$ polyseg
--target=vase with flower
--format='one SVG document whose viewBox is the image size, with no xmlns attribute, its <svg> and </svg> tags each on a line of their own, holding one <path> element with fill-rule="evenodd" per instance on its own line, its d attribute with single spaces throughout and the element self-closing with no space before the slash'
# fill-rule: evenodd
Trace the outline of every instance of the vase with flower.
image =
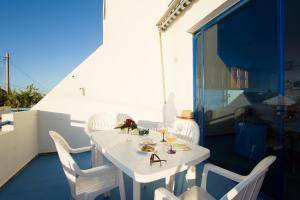
<svg viewBox="0 0 300 200">
<path fill-rule="evenodd" d="M 133 131 L 133 130 L 137 129 L 137 125 L 134 120 L 130 119 L 126 119 L 125 121 L 116 127 L 114 128 L 117 129 L 121 129 L 121 131 L 127 133 L 128 135 L 128 139 L 126 140 L 131 140 L 131 135 Z"/>
</svg>

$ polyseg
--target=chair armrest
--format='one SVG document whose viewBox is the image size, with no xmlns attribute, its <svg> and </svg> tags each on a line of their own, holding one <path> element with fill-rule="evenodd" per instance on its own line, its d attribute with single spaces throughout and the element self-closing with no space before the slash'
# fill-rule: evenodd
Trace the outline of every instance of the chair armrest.
<svg viewBox="0 0 300 200">
<path fill-rule="evenodd" d="M 210 171 L 215 173 L 232 180 L 238 182 L 240 182 L 246 178 L 246 176 L 243 176 L 236 173 L 230 171 L 217 166 L 209 163 L 208 163 L 204 165 L 203 173 L 202 175 L 201 188 L 206 191 L 207 179 L 208 174 Z"/>
<path fill-rule="evenodd" d="M 87 147 L 73 148 L 70 147 L 69 150 L 70 153 L 74 153 L 73 154 L 86 152 L 91 150 L 91 146 L 87 146 Z"/>
<path fill-rule="evenodd" d="M 155 190 L 155 196 L 154 200 L 179 200 L 179 198 L 178 198 L 172 193 L 166 189 L 164 188 L 159 188 Z"/>
<path fill-rule="evenodd" d="M 108 174 L 115 173 L 116 175 L 117 171 L 117 168 L 115 166 L 111 165 L 104 165 L 100 166 L 92 168 L 85 170 L 80 170 L 78 174 L 80 176 L 98 176 L 104 174 Z"/>
</svg>

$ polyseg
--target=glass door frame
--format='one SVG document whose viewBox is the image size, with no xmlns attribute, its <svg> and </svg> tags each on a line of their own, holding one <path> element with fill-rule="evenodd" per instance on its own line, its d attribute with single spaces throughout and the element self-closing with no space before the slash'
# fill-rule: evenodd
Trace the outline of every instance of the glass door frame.
<svg viewBox="0 0 300 200">
<path fill-rule="evenodd" d="M 204 146 L 205 142 L 205 121 L 204 108 L 205 104 L 204 91 L 204 46 L 204 32 L 209 28 L 227 16 L 240 8 L 245 4 L 252 0 L 239 0 L 241 1 L 228 9 L 224 12 L 213 19 L 196 31 L 193 35 L 193 110 L 195 115 L 195 119 L 200 125 L 200 139 L 199 144 Z M 277 0 L 277 58 L 278 82 L 277 89 L 279 97 L 285 95 L 285 50 L 284 45 L 285 47 L 284 37 L 285 39 L 284 29 L 285 25 L 284 10 L 284 6 L 285 0 Z M 276 132 L 276 152 L 277 160 L 276 165 L 277 176 L 276 178 L 277 182 L 276 186 L 278 200 L 283 198 L 284 177 L 283 173 L 284 163 L 283 155 L 284 149 L 283 150 L 284 140 L 284 109 L 278 105 L 277 112 L 277 117 L 276 122 L 278 126 Z M 197 40 L 200 36 L 200 52 L 198 50 L 198 42 Z M 198 65 L 200 69 L 200 73 L 198 70 Z M 200 103 L 200 109 L 198 108 Z M 198 56 L 199 52 L 200 53 L 199 57 Z"/>
<path fill-rule="evenodd" d="M 195 119 L 200 125 L 200 139 L 199 144 L 204 146 L 205 140 L 204 134 L 205 130 L 205 122 L 204 107 L 205 103 L 204 92 L 204 55 L 203 51 L 204 47 L 204 31 L 205 31 L 218 22 L 230 14 L 238 9 L 251 0 L 240 0 L 240 2 L 234 5 L 216 17 L 211 20 L 193 34 L 193 97 L 194 95 L 193 102 L 193 111 L 195 115 Z M 201 41 L 200 48 L 200 78 L 199 76 L 197 72 L 198 72 L 198 56 L 199 52 L 197 50 L 198 45 L 197 40 L 198 37 L 200 37 L 202 42 Z M 198 88 L 197 79 L 198 81 L 199 79 L 200 87 Z M 198 110 L 198 103 L 200 103 L 200 110 Z"/>
</svg>

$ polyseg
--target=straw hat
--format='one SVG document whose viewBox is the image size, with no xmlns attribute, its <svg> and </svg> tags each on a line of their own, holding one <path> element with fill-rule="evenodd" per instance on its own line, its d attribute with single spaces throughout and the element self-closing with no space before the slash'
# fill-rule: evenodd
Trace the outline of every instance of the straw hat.
<svg viewBox="0 0 300 200">
<path fill-rule="evenodd" d="M 194 119 L 194 118 L 192 110 L 182 110 L 181 114 L 179 116 L 175 116 L 178 118 L 183 119 Z"/>
</svg>

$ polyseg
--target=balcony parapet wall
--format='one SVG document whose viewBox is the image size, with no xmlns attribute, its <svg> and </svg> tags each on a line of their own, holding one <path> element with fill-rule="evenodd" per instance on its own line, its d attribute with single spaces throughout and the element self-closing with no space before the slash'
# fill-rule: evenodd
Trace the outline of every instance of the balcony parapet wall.
<svg viewBox="0 0 300 200">
<path fill-rule="evenodd" d="M 13 119 L 14 123 L 13 128 L 11 127 L 5 131 L 0 132 L 0 181 L 0 187 L 4 184 L 36 156 L 38 155 L 38 150 L 37 117 L 37 111 L 31 110 L 33 111 L 28 111 L 18 112 L 6 114 L 2 116 L 2 121 L 9 120 Z"/>
</svg>

